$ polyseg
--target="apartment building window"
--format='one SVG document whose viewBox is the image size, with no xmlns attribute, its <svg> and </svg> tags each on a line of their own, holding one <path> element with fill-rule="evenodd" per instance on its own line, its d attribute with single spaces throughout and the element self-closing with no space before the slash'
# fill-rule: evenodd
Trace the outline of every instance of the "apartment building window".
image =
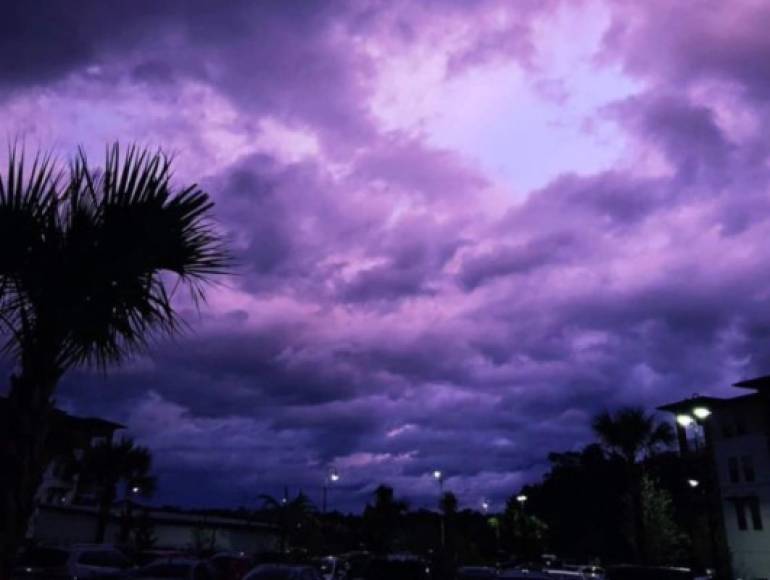
<svg viewBox="0 0 770 580">
<path fill-rule="evenodd" d="M 744 503 L 742 499 L 734 499 L 733 503 L 736 514 L 737 523 L 738 529 L 743 531 L 747 530 L 747 522 Z"/>
<path fill-rule="evenodd" d="M 728 469 L 729 479 L 731 483 L 738 483 L 740 480 L 738 461 L 737 457 L 729 457 L 728 460 Z"/>
<path fill-rule="evenodd" d="M 747 421 L 746 416 L 742 414 L 738 414 L 735 418 L 735 426 L 737 435 L 744 435 L 748 432 L 747 425 Z"/>
<path fill-rule="evenodd" d="M 743 498 L 731 498 L 735 510 L 737 526 L 739 530 L 744 531 L 749 529 L 748 523 L 750 517 L 752 529 L 757 531 L 763 529 L 763 525 L 759 501 L 757 497 L 747 497 Z"/>
<path fill-rule="evenodd" d="M 736 413 L 725 416 L 721 421 L 721 429 L 723 438 L 728 438 L 736 436 L 745 435 L 748 433 L 748 421 L 746 415 L 742 413 Z"/>
<path fill-rule="evenodd" d="M 745 482 L 755 482 L 755 471 L 752 456 L 746 455 L 741 458 L 742 469 Z"/>
<path fill-rule="evenodd" d="M 751 515 L 752 524 L 754 530 L 762 530 L 763 526 L 760 508 L 759 501 L 757 497 L 753 497 L 748 499 L 748 504 Z"/>
</svg>

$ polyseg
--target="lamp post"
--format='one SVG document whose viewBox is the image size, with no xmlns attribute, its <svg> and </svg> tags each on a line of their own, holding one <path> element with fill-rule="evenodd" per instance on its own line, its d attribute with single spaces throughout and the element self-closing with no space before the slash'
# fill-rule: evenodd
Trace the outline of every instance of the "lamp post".
<svg viewBox="0 0 770 580">
<path fill-rule="evenodd" d="M 528 525 L 527 525 L 525 508 L 528 497 L 524 494 L 521 493 L 515 497 L 520 507 L 520 517 L 519 519 L 521 527 L 521 536 L 522 550 L 529 559 L 529 534 Z"/>
<path fill-rule="evenodd" d="M 326 514 L 327 508 L 327 499 L 328 489 L 329 485 L 333 484 L 339 481 L 340 477 L 339 473 L 335 467 L 330 467 L 327 471 L 324 479 L 322 499 L 322 513 Z"/>
<path fill-rule="evenodd" d="M 434 470 L 432 474 L 434 480 L 438 483 L 439 489 L 439 500 L 440 522 L 440 537 L 441 547 L 444 548 L 446 543 L 445 532 L 445 516 L 441 509 L 440 503 L 443 496 L 444 484 L 444 473 L 440 470 Z"/>
<path fill-rule="evenodd" d="M 708 538 L 714 566 L 720 570 L 721 558 L 717 530 L 720 521 L 715 521 L 715 511 L 720 503 L 719 498 L 715 496 L 713 459 L 710 455 L 711 440 L 705 424 L 708 418 L 712 415 L 712 411 L 700 401 L 693 401 L 693 407 L 682 409 L 676 414 L 677 434 L 681 452 L 686 463 L 688 471 L 692 471 L 695 462 L 705 465 L 704 469 L 695 471 L 700 474 L 698 479 L 691 477 L 686 480 L 687 485 L 694 493 L 699 486 L 702 490 L 699 495 L 707 501 L 706 521 Z M 697 528 L 696 515 L 699 511 L 695 504 L 701 501 L 694 494 L 689 497 L 688 503 L 691 507 L 690 519 L 692 523 L 694 538 Z M 695 456 L 690 456 L 687 439 L 687 431 L 692 427 L 696 428 L 694 435 L 694 446 Z M 704 457 L 698 457 L 697 454 L 700 450 L 699 441 L 699 434 L 702 433 Z M 694 555 L 698 554 L 694 543 L 693 543 Z"/>
</svg>

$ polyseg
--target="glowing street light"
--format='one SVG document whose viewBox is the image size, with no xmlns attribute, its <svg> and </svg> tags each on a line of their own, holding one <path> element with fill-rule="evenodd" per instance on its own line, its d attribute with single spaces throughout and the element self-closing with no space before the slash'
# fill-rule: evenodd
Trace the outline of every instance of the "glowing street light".
<svg viewBox="0 0 770 580">
<path fill-rule="evenodd" d="M 696 421 L 693 417 L 687 414 L 678 414 L 676 418 L 677 423 L 683 427 L 686 428 L 692 425 Z"/>
<path fill-rule="evenodd" d="M 527 495 L 521 494 L 516 497 L 516 500 L 523 506 L 528 499 Z"/>
<path fill-rule="evenodd" d="M 134 494 L 139 494 L 141 490 L 139 486 L 134 486 L 131 488 L 131 492 Z"/>
<path fill-rule="evenodd" d="M 327 505 L 327 500 L 328 488 L 330 484 L 337 483 L 340 479 L 340 475 L 337 469 L 333 466 L 328 469 L 326 476 L 324 480 L 323 490 L 322 505 L 322 513 L 326 513 Z"/>
<path fill-rule="evenodd" d="M 707 418 L 712 414 L 710 409 L 703 407 L 695 407 L 692 412 L 695 417 L 700 420 L 703 420 Z"/>
<path fill-rule="evenodd" d="M 443 477 L 443 475 L 441 471 L 439 470 L 434 470 L 432 474 L 435 479 L 437 480 L 441 480 Z"/>
<path fill-rule="evenodd" d="M 692 479 L 688 479 L 687 482 L 689 486 L 690 487 L 694 489 L 694 488 L 698 487 L 700 483 L 698 480 Z"/>
<path fill-rule="evenodd" d="M 486 514 L 487 514 L 490 508 L 490 504 L 488 500 L 484 499 L 482 499 L 481 504 L 481 508 L 485 515 Z"/>
</svg>

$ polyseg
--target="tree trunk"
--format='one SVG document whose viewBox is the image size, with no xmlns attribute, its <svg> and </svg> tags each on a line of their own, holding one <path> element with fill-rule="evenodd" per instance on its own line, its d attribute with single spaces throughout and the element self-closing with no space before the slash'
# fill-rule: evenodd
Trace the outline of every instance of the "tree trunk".
<svg viewBox="0 0 770 580">
<path fill-rule="evenodd" d="M 643 507 L 641 488 L 641 481 L 643 474 L 636 464 L 630 463 L 628 467 L 629 481 L 629 489 L 633 522 L 632 521 L 634 540 L 633 544 L 634 558 L 637 564 L 646 564 L 647 556 L 644 519 Z"/>
<path fill-rule="evenodd" d="M 46 445 L 52 408 L 51 395 L 58 379 L 57 373 L 46 374 L 37 369 L 34 373 L 24 372 L 11 376 L 11 387 L 7 402 L 7 414 L 0 427 L 0 463 L 3 467 L 0 477 L 0 580 L 9 580 L 14 558 L 24 539 L 30 517 L 34 509 L 34 498 L 46 466 Z"/>
<path fill-rule="evenodd" d="M 106 530 L 109 522 L 112 506 L 116 496 L 115 487 L 111 485 L 107 485 L 107 489 L 102 490 L 102 494 L 100 499 L 99 508 L 95 538 L 95 543 L 100 544 L 105 542 Z"/>
</svg>

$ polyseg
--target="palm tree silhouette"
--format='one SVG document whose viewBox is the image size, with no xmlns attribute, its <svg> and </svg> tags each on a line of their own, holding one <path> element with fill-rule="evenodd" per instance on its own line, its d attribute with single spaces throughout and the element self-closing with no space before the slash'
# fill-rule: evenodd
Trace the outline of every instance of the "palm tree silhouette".
<svg viewBox="0 0 770 580">
<path fill-rule="evenodd" d="M 374 501 L 366 506 L 363 517 L 367 527 L 372 537 L 373 543 L 378 551 L 388 552 L 402 516 L 408 511 L 408 504 L 405 500 L 396 499 L 394 489 L 387 485 L 381 484 L 374 491 Z"/>
<path fill-rule="evenodd" d="M 674 438 L 673 428 L 667 423 L 657 422 L 655 416 L 638 407 L 626 407 L 613 414 L 607 411 L 597 414 L 592 423 L 592 427 L 602 446 L 613 456 L 620 458 L 624 462 L 629 493 L 628 497 L 633 521 L 630 544 L 637 561 L 644 561 L 646 557 L 644 543 L 645 533 L 642 509 L 640 462 L 671 444 Z"/>
<path fill-rule="evenodd" d="M 99 514 L 95 542 L 100 543 L 104 541 L 111 508 L 117 498 L 119 488 L 123 486 L 126 503 L 121 540 L 126 542 L 130 525 L 130 498 L 133 494 L 149 497 L 155 492 L 156 480 L 151 474 L 152 456 L 148 448 L 136 445 L 132 439 L 124 438 L 116 443 L 107 441 L 96 444 L 85 452 L 81 465 L 81 478 L 84 484 L 96 489 L 98 496 Z"/>
<path fill-rule="evenodd" d="M 299 492 L 293 499 L 289 499 L 287 493 L 280 500 L 272 496 L 265 494 L 259 496 L 263 509 L 267 511 L 270 518 L 280 529 L 280 551 L 285 552 L 288 548 L 291 535 L 296 532 L 297 528 L 307 524 L 313 517 L 317 511 L 316 507 L 304 492 Z"/>
<path fill-rule="evenodd" d="M 173 308 L 169 282 L 188 288 L 196 304 L 204 297 L 205 282 L 227 270 L 230 263 L 221 238 L 208 219 L 213 205 L 208 195 L 195 185 L 177 189 L 171 184 L 171 160 L 162 153 L 131 147 L 124 152 L 117 144 L 108 148 L 103 169 L 94 170 L 81 150 L 65 171 L 47 156 L 38 154 L 31 163 L 17 150 L 10 151 L 6 172 L 0 178 L 0 332 L 7 337 L 4 350 L 15 361 L 7 403 L 9 419 L 0 425 L 0 466 L 0 579 L 8 577 L 10 563 L 23 536 L 44 466 L 44 449 L 55 390 L 63 374 L 76 367 L 90 365 L 102 368 L 146 347 L 151 337 L 176 334 L 184 325 Z"/>
<path fill-rule="evenodd" d="M 452 491 L 448 491 L 443 493 L 440 499 L 439 503 L 439 507 L 441 511 L 444 516 L 449 517 L 457 513 L 458 509 L 458 500 L 456 495 Z"/>
</svg>

